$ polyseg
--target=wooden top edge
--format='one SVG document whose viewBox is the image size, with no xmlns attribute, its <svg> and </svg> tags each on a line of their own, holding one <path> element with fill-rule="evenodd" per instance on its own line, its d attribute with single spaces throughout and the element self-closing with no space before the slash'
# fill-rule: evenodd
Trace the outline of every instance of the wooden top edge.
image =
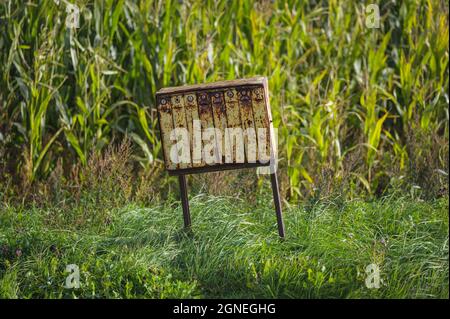
<svg viewBox="0 0 450 319">
<path fill-rule="evenodd" d="M 259 85 L 263 84 L 267 81 L 266 77 L 261 76 L 255 77 L 244 79 L 228 80 L 201 84 L 187 85 L 175 87 L 170 87 L 162 88 L 155 93 L 157 94 L 165 94 L 183 92 L 201 90 L 228 87 L 247 85 Z"/>
</svg>

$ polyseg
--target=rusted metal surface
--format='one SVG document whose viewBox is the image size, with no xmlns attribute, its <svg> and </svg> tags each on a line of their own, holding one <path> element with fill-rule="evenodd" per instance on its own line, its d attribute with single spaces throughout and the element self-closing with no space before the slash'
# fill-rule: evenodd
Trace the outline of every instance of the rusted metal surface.
<svg viewBox="0 0 450 319">
<path fill-rule="evenodd" d="M 231 129 L 241 128 L 241 122 L 237 92 L 235 88 L 230 88 L 225 91 L 224 95 L 226 106 L 227 119 L 228 127 Z M 231 158 L 226 158 L 226 162 L 229 163 L 229 162 L 234 163 L 245 162 L 245 156 L 243 156 L 242 161 L 238 158 L 237 153 L 238 144 L 237 146 L 235 142 L 241 140 L 243 141 L 243 135 L 240 130 L 236 130 L 228 135 L 228 139 L 229 143 L 225 145 L 227 151 L 229 148 L 229 153 L 227 153 L 231 155 Z M 244 145 L 241 147 L 244 148 Z"/>
<path fill-rule="evenodd" d="M 197 91 L 203 91 L 221 89 L 225 89 L 233 87 L 235 88 L 238 87 L 256 85 L 267 85 L 267 79 L 264 77 L 253 77 L 255 78 L 242 79 L 230 80 L 199 84 L 179 86 L 175 87 L 170 87 L 162 88 L 156 93 L 157 95 L 162 94 L 187 93 Z"/>
<path fill-rule="evenodd" d="M 252 98 L 253 112 L 256 131 L 258 144 L 258 160 L 262 162 L 270 160 L 270 137 L 269 118 L 265 103 L 264 92 L 263 88 L 257 87 L 252 89 Z"/>
<path fill-rule="evenodd" d="M 284 239 L 285 235 L 284 224 L 282 216 L 282 212 L 280 196 L 279 192 L 278 181 L 276 173 L 272 173 L 271 176 L 271 183 L 273 194 L 274 204 L 276 213 L 278 230 L 279 236 Z"/>
<path fill-rule="evenodd" d="M 250 167 L 271 166 L 271 180 L 279 234 L 283 239 L 285 235 L 277 177 L 272 165 L 274 157 L 275 143 L 273 127 L 269 105 L 267 78 L 261 78 L 227 81 L 198 85 L 180 87 L 164 88 L 157 92 L 157 107 L 165 165 L 170 175 L 179 175 L 180 193 L 185 227 L 190 229 L 191 221 L 185 175 L 189 174 Z M 180 142 L 178 132 L 185 130 Z M 176 133 L 172 131 L 178 129 Z"/>
<path fill-rule="evenodd" d="M 183 129 L 187 130 L 188 128 L 186 117 L 183 95 L 172 95 L 171 98 L 172 109 L 173 123 L 174 128 Z M 178 149 L 178 158 L 180 159 L 181 156 L 185 156 L 187 160 L 181 160 L 178 164 L 178 168 L 182 169 L 192 167 L 190 158 L 191 156 L 190 148 L 189 144 L 189 140 L 187 141 L 187 145 L 183 145 L 183 139 L 181 142 L 177 143 Z M 187 154 L 181 154 L 184 150 Z"/>
<path fill-rule="evenodd" d="M 163 152 L 165 160 L 165 165 L 167 170 L 176 170 L 178 165 L 171 160 L 170 155 L 170 151 L 173 144 L 170 138 L 170 135 L 174 127 L 173 125 L 172 110 L 170 99 L 164 96 L 162 96 L 157 99 L 158 103 L 158 110 L 159 122 Z"/>
<path fill-rule="evenodd" d="M 199 117 L 201 122 L 202 138 L 203 143 L 202 158 L 202 166 L 214 164 L 210 161 L 208 164 L 205 158 L 206 154 L 212 158 L 216 153 L 214 149 L 218 147 L 214 142 L 213 148 L 206 148 L 205 145 L 211 144 L 210 141 L 215 141 L 215 133 L 207 136 L 207 129 L 214 129 L 214 123 L 213 114 L 210 96 L 209 96 L 208 92 L 201 92 L 197 93 L 197 97 L 199 110 Z"/>
<path fill-rule="evenodd" d="M 187 125 L 189 133 L 189 140 L 191 147 L 191 158 L 193 167 L 202 167 L 201 156 L 201 150 L 202 146 L 201 135 L 201 130 L 194 130 L 194 121 L 199 121 L 199 115 L 198 110 L 197 97 L 195 93 L 189 93 L 183 95 L 185 103 L 185 108 Z"/>
<path fill-rule="evenodd" d="M 270 157 L 274 144 L 272 125 L 268 95 L 267 80 L 263 78 L 253 78 L 255 79 L 226 81 L 201 85 L 196 85 L 161 89 L 157 94 L 157 106 L 160 122 L 163 151 L 166 168 L 170 171 L 189 171 L 197 169 L 203 171 L 208 167 L 208 171 L 219 170 L 225 166 L 238 168 L 244 164 L 266 165 Z M 170 157 L 171 149 L 176 142 L 178 146 L 182 145 L 179 140 L 171 140 L 171 131 L 176 128 L 188 130 L 188 146 L 189 162 L 173 163 L 173 159 L 181 160 L 184 153 L 179 148 L 174 156 Z M 210 155 L 210 161 L 205 161 L 205 153 Z M 206 129 L 216 129 L 216 133 L 210 131 L 208 136 Z"/>
<path fill-rule="evenodd" d="M 244 133 L 244 142 L 246 161 L 250 163 L 256 162 L 257 158 L 257 142 L 255 137 L 249 136 L 252 134 L 256 135 L 255 125 L 254 121 L 252 103 L 252 89 L 244 87 L 238 89 L 238 97 L 242 126 Z"/>
<path fill-rule="evenodd" d="M 231 170 L 249 168 L 267 167 L 271 164 L 268 163 L 262 164 L 258 162 L 255 163 L 241 163 L 243 164 L 228 163 L 217 165 L 213 165 L 211 166 L 207 165 L 203 167 L 198 168 L 194 167 L 185 169 L 181 169 L 171 170 L 168 171 L 169 175 L 173 176 L 204 173 Z"/>
<path fill-rule="evenodd" d="M 226 109 L 225 103 L 224 96 L 222 91 L 209 92 L 211 101 L 213 112 L 214 127 L 219 130 L 220 134 L 216 135 L 217 140 L 216 141 L 219 148 L 218 155 L 222 163 L 224 158 L 225 144 L 225 136 L 228 131 L 226 130 L 227 126 Z M 217 137 L 220 136 L 220 138 Z"/>
<path fill-rule="evenodd" d="M 191 226 L 191 220 L 187 190 L 187 185 L 185 175 L 180 175 L 178 176 L 179 180 L 180 190 L 182 206 L 184 224 L 185 228 L 187 228 Z"/>
</svg>

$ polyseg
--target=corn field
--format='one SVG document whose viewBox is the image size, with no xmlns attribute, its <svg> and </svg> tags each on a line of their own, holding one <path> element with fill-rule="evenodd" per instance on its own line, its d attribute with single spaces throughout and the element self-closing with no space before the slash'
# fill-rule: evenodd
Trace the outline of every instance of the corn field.
<svg viewBox="0 0 450 319">
<path fill-rule="evenodd" d="M 268 77 L 274 124 L 278 129 L 279 165 L 287 201 L 295 201 L 310 195 L 318 196 L 325 191 L 345 191 L 351 197 L 361 194 L 378 195 L 397 187 L 432 194 L 448 190 L 449 82 L 449 48 L 448 5 L 447 1 L 375 1 L 371 2 L 330 0 L 326 1 L 234 1 L 78 0 L 69 2 L 62 0 L 24 1 L 0 0 L 0 178 L 23 186 L 47 179 L 59 161 L 65 168 L 88 165 L 90 153 L 103 153 L 107 147 L 127 136 L 134 142 L 134 158 L 143 170 L 162 169 L 162 153 L 155 107 L 155 92 L 162 87 L 264 75 Z M 370 20 L 379 10 L 379 20 Z"/>
</svg>

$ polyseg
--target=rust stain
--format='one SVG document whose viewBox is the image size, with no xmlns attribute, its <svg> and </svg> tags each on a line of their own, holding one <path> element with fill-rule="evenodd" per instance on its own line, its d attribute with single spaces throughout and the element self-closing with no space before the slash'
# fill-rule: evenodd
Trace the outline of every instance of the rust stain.
<svg viewBox="0 0 450 319">
<path fill-rule="evenodd" d="M 211 113 L 210 101 L 209 96 L 206 92 L 201 92 L 203 93 L 198 93 L 197 96 L 199 108 L 199 114 L 207 114 Z"/>
<path fill-rule="evenodd" d="M 236 89 L 232 88 L 230 89 L 229 89 L 224 92 L 225 104 L 226 111 L 228 123 L 228 127 L 236 128 L 241 126 L 240 114 L 237 93 Z"/>
</svg>

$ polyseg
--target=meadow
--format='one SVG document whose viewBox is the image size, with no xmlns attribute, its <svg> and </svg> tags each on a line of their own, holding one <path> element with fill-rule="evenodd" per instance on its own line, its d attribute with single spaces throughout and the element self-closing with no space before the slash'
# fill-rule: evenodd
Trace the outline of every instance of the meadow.
<svg viewBox="0 0 450 319">
<path fill-rule="evenodd" d="M 430 202 L 420 202 L 407 198 L 386 198 L 382 201 L 368 202 L 357 201 L 345 202 L 337 200 L 293 207 L 285 209 L 286 240 L 282 241 L 278 237 L 273 209 L 266 204 L 271 191 L 267 188 L 255 203 L 250 204 L 234 198 L 198 195 L 191 199 L 193 225 L 192 232 L 183 231 L 180 205 L 161 205 L 150 207 L 130 204 L 103 212 L 101 223 L 92 221 L 99 218 L 98 206 L 80 205 L 81 211 L 56 208 L 4 209 L 0 215 L 0 297 L 5 298 L 449 298 L 448 200 L 444 199 Z M 79 266 L 80 288 L 65 288 L 67 275 L 66 266 L 73 264 Z M 380 277 L 379 286 L 371 286 L 367 267 L 372 264 L 378 265 Z M 80 214 L 86 214 L 86 218 L 80 221 Z"/>
<path fill-rule="evenodd" d="M 118 298 L 215 297 L 448 298 L 449 47 L 448 2 L 436 0 L 385 1 L 291 0 L 257 1 L 193 0 L 187 1 L 137 0 L 16 1 L 0 0 L 0 298 L 50 297 L 113 297 Z M 286 216 L 287 240 L 280 243 L 274 231 L 275 220 L 267 179 L 251 170 L 203 174 L 188 177 L 193 213 L 193 233 L 183 233 L 177 180 L 164 171 L 155 105 L 155 92 L 162 87 L 258 76 L 268 77 L 274 126 L 278 128 L 279 179 Z M 74 263 L 81 266 L 83 286 L 78 290 L 64 289 L 65 265 Z M 364 283 L 366 265 L 379 264 L 384 284 L 380 289 L 368 289 Z"/>
</svg>

